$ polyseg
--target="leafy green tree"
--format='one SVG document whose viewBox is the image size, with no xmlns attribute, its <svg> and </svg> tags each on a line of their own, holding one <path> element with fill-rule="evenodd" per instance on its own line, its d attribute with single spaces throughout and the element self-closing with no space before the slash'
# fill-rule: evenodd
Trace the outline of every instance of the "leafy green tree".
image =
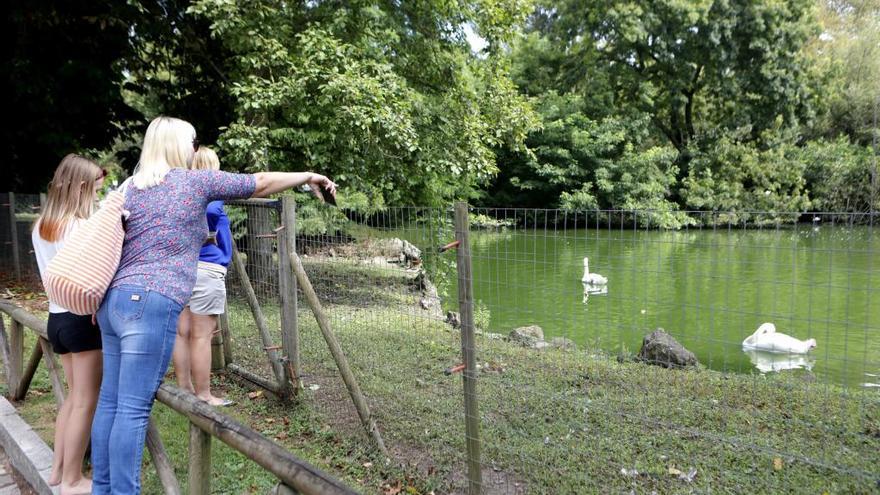
<svg viewBox="0 0 880 495">
<path fill-rule="evenodd" d="M 805 165 L 805 178 L 811 186 L 812 206 L 816 211 L 835 212 L 863 213 L 880 211 L 880 195 L 877 190 L 876 163 L 871 149 L 851 142 L 844 136 L 832 141 L 811 141 L 797 151 L 797 159 Z"/>
<path fill-rule="evenodd" d="M 196 127 L 202 143 L 215 143 L 221 131 L 234 119 L 234 99 L 231 93 L 231 71 L 230 55 L 221 41 L 212 37 L 210 26 L 206 19 L 188 14 L 187 10 L 192 3 L 188 0 L 164 0 L 160 2 L 145 0 L 129 0 L 128 4 L 136 11 L 130 18 L 130 53 L 119 62 L 125 72 L 123 92 L 127 102 L 143 116 L 130 126 L 133 134 L 140 139 L 148 121 L 160 114 L 171 115 L 188 120 Z"/>
<path fill-rule="evenodd" d="M 819 4 L 819 17 L 823 32 L 812 42 L 809 53 L 815 66 L 816 77 L 822 77 L 824 82 L 823 103 L 827 110 L 811 131 L 827 139 L 842 134 L 849 136 L 856 144 L 871 145 L 877 131 L 876 115 L 880 109 L 880 30 L 880 0 L 821 0 Z"/>
<path fill-rule="evenodd" d="M 598 64 L 613 88 L 616 106 L 636 109 L 650 116 L 653 124 L 680 152 L 687 153 L 691 143 L 702 137 L 711 138 L 723 131 L 747 129 L 749 139 L 757 140 L 765 130 L 782 125 L 788 127 L 809 121 L 812 116 L 810 87 L 807 83 L 806 60 L 801 49 L 818 28 L 811 16 L 813 0 L 758 2 L 739 0 L 659 0 L 651 2 L 624 0 L 568 0 L 539 8 L 533 23 L 535 29 L 563 49 L 571 61 L 563 65 L 561 79 L 580 79 L 586 91 L 590 82 L 581 76 L 595 71 L 582 65 Z"/>
<path fill-rule="evenodd" d="M 676 228 L 688 221 L 685 215 L 672 213 L 678 206 L 667 199 L 676 181 L 677 169 L 677 152 L 673 147 L 661 144 L 646 148 L 641 145 L 650 139 L 650 119 L 645 115 L 641 119 L 609 116 L 596 120 L 589 118 L 583 110 L 583 98 L 572 95 L 558 95 L 551 91 L 539 98 L 535 106 L 544 123 L 543 128 L 531 134 L 526 142 L 531 152 L 508 156 L 498 181 L 493 200 L 514 201 L 520 206 L 544 207 L 548 206 L 587 210 L 618 208 L 643 211 L 643 218 L 655 226 Z"/>
<path fill-rule="evenodd" d="M 804 161 L 798 159 L 797 149 L 784 139 L 773 142 L 775 137 L 766 135 L 762 139 L 773 144 L 762 148 L 754 143 L 743 143 L 725 135 L 710 146 L 695 153 L 689 167 L 688 176 L 683 180 L 681 195 L 688 209 L 734 212 L 733 216 L 719 218 L 721 222 L 760 221 L 773 222 L 782 217 L 762 214 L 766 212 L 797 212 L 809 209 L 811 205 L 806 185 Z M 763 213 L 751 216 L 751 212 Z"/>
<path fill-rule="evenodd" d="M 485 1 L 457 4 L 442 2 L 313 2 L 302 4 L 264 0 L 242 3 L 213 0 L 196 1 L 189 12 L 209 21 L 213 35 L 233 55 L 230 91 L 235 99 L 236 117 L 222 136 L 221 143 L 231 160 L 257 168 L 314 169 L 330 173 L 349 190 L 362 191 L 391 203 L 433 203 L 453 197 L 467 197 L 496 173 L 495 150 L 506 147 L 517 148 L 535 123 L 534 116 L 507 76 L 507 69 L 497 53 L 529 11 L 529 3 Z M 480 57 L 472 53 L 464 37 L 464 25 L 472 25 L 490 44 Z"/>
<path fill-rule="evenodd" d="M 3 55 L 2 66 L 6 89 L 4 111 L 10 117 L 2 132 L 2 146 L 4 150 L 5 190 L 36 192 L 44 189 L 60 159 L 67 153 L 109 146 L 120 133 L 119 123 L 138 116 L 125 103 L 120 93 L 121 71 L 118 61 L 130 52 L 127 20 L 132 11 L 124 2 L 92 1 L 53 2 L 39 0 L 5 2 L 5 31 L 10 42 Z"/>
</svg>

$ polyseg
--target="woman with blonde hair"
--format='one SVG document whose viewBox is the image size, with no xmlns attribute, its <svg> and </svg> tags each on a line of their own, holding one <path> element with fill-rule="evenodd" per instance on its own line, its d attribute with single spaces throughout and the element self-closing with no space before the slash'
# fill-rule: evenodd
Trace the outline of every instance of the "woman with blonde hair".
<svg viewBox="0 0 880 495">
<path fill-rule="evenodd" d="M 82 463 L 89 439 L 89 433 L 96 406 L 101 375 L 101 335 L 91 316 L 81 316 L 73 314 L 50 299 L 47 333 L 54 352 L 60 355 L 69 394 L 56 416 L 52 469 L 49 480 L 50 485 L 60 485 L 61 495 L 87 494 L 91 492 L 92 481 L 82 475 Z M 45 206 L 33 229 L 32 240 L 40 274 L 44 274 L 48 263 L 62 247 L 70 234 L 94 212 L 98 189 L 104 178 L 104 171 L 90 160 L 79 155 L 69 154 L 62 159 L 49 186 Z"/>
<path fill-rule="evenodd" d="M 199 253 L 208 233 L 205 220 L 206 208 L 211 201 L 266 196 L 308 183 L 317 196 L 320 187 L 335 196 L 336 186 L 328 177 L 310 172 L 235 174 L 212 170 L 188 170 L 198 146 L 195 130 L 187 121 L 160 116 L 151 122 L 146 132 L 140 159 L 125 194 L 124 208 L 128 211 L 120 264 L 97 315 L 103 337 L 104 373 L 92 431 L 93 493 L 137 495 L 140 491 L 140 470 L 147 425 L 156 392 L 167 369 L 174 345 L 178 317 L 191 296 L 196 282 Z"/>
<path fill-rule="evenodd" d="M 226 271 L 232 256 L 232 237 L 229 220 L 224 210 L 223 200 L 209 202 L 206 213 L 209 238 L 200 249 L 196 281 L 190 300 L 181 313 L 177 326 L 177 336 L 172 356 L 178 386 L 194 394 L 200 399 L 214 406 L 231 406 L 231 401 L 213 396 L 210 388 L 211 354 L 211 339 L 218 326 L 218 316 L 226 310 L 226 288 L 225 283 Z M 213 150 L 202 146 L 195 152 L 191 165 L 191 170 L 220 170 L 219 158 Z"/>
</svg>

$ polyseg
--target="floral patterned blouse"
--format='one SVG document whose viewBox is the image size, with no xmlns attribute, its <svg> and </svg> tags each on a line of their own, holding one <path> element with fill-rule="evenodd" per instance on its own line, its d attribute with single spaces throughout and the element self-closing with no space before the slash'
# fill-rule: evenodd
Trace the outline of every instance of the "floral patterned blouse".
<svg viewBox="0 0 880 495">
<path fill-rule="evenodd" d="M 206 210 L 209 201 L 248 198 L 255 192 L 256 182 L 253 175 L 204 170 L 193 171 L 180 169 L 171 169 L 160 184 L 141 190 L 131 185 L 126 192 L 125 209 L 131 213 L 125 223 L 125 232 L 120 265 L 109 288 L 129 285 L 155 291 L 183 305 L 189 301 L 196 277 L 200 249 L 207 235 Z"/>
</svg>

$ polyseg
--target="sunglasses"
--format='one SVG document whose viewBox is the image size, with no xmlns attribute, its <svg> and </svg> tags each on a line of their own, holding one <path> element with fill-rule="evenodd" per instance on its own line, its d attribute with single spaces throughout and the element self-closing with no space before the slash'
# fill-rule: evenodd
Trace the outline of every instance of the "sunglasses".
<svg viewBox="0 0 880 495">
<path fill-rule="evenodd" d="M 105 169 L 101 169 L 101 175 L 95 179 L 96 182 L 101 180 L 107 177 L 108 173 L 109 172 Z"/>
<path fill-rule="evenodd" d="M 193 140 L 192 142 L 194 151 L 198 151 L 200 146 L 200 144 L 198 138 L 193 138 Z"/>
</svg>

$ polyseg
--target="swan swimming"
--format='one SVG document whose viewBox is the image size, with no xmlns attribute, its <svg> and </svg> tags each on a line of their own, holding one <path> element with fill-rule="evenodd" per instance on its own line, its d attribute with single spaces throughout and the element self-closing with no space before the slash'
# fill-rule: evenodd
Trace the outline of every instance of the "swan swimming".
<svg viewBox="0 0 880 495">
<path fill-rule="evenodd" d="M 756 350 L 779 353 L 805 354 L 817 346 L 816 340 L 811 338 L 805 341 L 802 341 L 782 333 L 777 333 L 774 323 L 763 323 L 754 333 L 743 341 L 742 345 L 744 350 Z"/>
<path fill-rule="evenodd" d="M 582 278 L 582 283 L 586 285 L 598 286 L 602 286 L 607 285 L 608 279 L 601 275 L 594 273 L 589 273 L 589 261 L 587 257 L 584 257 L 583 261 L 584 269 L 584 274 Z"/>
</svg>

